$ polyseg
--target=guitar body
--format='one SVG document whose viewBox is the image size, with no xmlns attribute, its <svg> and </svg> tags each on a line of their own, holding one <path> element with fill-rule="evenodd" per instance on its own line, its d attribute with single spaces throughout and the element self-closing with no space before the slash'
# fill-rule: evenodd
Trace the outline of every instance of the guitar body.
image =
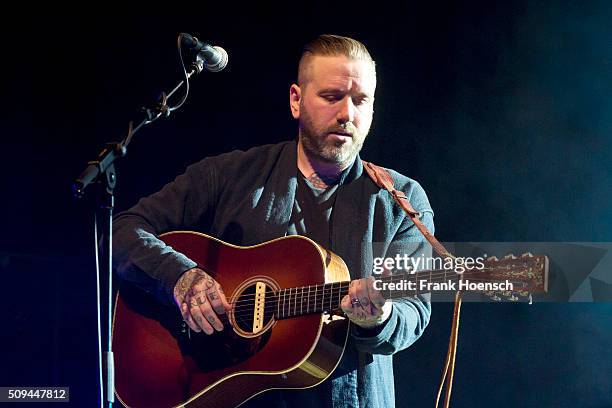
<svg viewBox="0 0 612 408">
<path fill-rule="evenodd" d="M 122 285 L 116 300 L 112 339 L 115 359 L 115 390 L 120 402 L 129 407 L 236 407 L 257 394 L 272 389 L 308 388 L 317 385 L 329 376 L 342 357 L 348 334 L 348 320 L 343 318 L 329 319 L 329 316 L 318 313 L 277 320 L 275 310 L 280 307 L 271 294 L 282 288 L 303 287 L 350 280 L 348 270 L 341 258 L 303 237 L 289 236 L 251 247 L 236 247 L 202 234 L 191 232 L 171 232 L 160 237 L 164 242 L 193 260 L 221 284 L 233 308 L 223 321 L 225 330 L 209 335 L 187 331 L 176 305 L 163 305 L 149 294 L 128 284 Z M 252 319 L 241 317 L 241 310 L 253 313 L 253 303 L 243 299 L 252 299 L 261 283 L 266 285 L 265 318 L 260 329 L 256 329 Z"/>
</svg>

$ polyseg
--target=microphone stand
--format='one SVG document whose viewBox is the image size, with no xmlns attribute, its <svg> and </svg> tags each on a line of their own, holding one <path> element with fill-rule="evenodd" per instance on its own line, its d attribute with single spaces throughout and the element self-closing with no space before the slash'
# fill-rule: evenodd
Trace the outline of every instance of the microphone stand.
<svg viewBox="0 0 612 408">
<path fill-rule="evenodd" d="M 191 66 L 190 72 L 185 72 L 185 78 L 168 94 L 162 93 L 160 100 L 154 106 L 144 109 L 146 116 L 137 127 L 133 128 L 131 121 L 128 133 L 124 140 L 120 142 L 107 143 L 94 160 L 88 162 L 88 166 L 73 183 L 73 192 L 76 198 L 81 199 L 86 197 L 87 187 L 93 184 L 95 188 L 94 227 L 97 282 L 97 307 L 98 353 L 100 389 L 100 406 L 111 407 L 115 400 L 114 395 L 114 358 L 112 350 L 112 315 L 113 299 L 112 262 L 112 222 L 114 203 L 114 192 L 117 182 L 117 177 L 114 164 L 117 159 L 126 156 L 128 146 L 134 134 L 140 130 L 143 126 L 151 123 L 163 116 L 168 117 L 172 111 L 180 106 L 186 97 L 177 107 L 171 108 L 167 105 L 168 100 L 192 75 L 201 73 L 204 67 L 204 62 L 199 56 Z M 107 237 L 106 254 L 101 256 L 98 251 L 98 216 L 106 220 L 101 237 Z M 101 258 L 106 258 L 104 274 L 100 274 L 100 262 L 105 260 Z M 106 309 L 105 324 L 101 327 L 101 312 Z M 103 310 L 101 298 L 107 298 L 107 304 Z M 104 354 L 102 350 L 102 338 L 106 339 Z M 102 275 L 107 277 L 106 286 L 101 279 Z M 104 291 L 101 296 L 101 287 Z"/>
</svg>

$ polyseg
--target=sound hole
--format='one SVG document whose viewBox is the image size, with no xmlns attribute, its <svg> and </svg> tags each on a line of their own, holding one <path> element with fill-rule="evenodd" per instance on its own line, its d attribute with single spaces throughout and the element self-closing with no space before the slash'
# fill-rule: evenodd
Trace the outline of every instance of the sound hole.
<svg viewBox="0 0 612 408">
<path fill-rule="evenodd" d="M 275 291 L 271 287 L 266 285 L 265 292 L 265 297 L 260 296 L 260 301 L 257 303 L 257 281 L 244 288 L 240 295 L 235 301 L 234 314 L 235 322 L 238 327 L 239 331 L 254 334 L 260 334 L 261 332 L 272 319 L 276 310 L 276 301 L 277 297 Z M 256 322 L 256 315 L 258 318 Z"/>
</svg>

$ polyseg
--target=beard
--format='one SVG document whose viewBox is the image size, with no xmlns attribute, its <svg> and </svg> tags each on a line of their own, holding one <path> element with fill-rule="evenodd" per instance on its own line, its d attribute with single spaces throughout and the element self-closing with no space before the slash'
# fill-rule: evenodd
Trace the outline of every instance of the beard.
<svg viewBox="0 0 612 408">
<path fill-rule="evenodd" d="M 305 151 L 323 161 L 342 166 L 349 165 L 355 158 L 363 146 L 364 140 L 367 135 L 369 128 L 363 132 L 359 131 L 350 121 L 345 128 L 339 125 L 322 129 L 317 128 L 307 110 L 302 106 L 299 126 L 303 145 Z M 345 142 L 333 140 L 327 135 L 334 132 L 349 132 L 352 136 Z"/>
</svg>

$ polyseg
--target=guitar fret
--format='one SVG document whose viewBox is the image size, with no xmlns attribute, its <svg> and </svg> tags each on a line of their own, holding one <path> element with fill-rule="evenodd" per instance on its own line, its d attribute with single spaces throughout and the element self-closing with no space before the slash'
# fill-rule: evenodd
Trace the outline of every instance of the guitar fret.
<svg viewBox="0 0 612 408">
<path fill-rule="evenodd" d="M 298 294 L 298 290 L 297 286 L 294 290 L 293 306 L 293 308 L 294 306 L 292 315 L 295 316 L 297 315 L 297 302 Z"/>
<path fill-rule="evenodd" d="M 282 293 L 283 289 L 279 289 L 278 294 L 278 317 L 279 319 L 282 318 L 281 310 L 281 306 L 282 298 L 283 294 Z"/>
<path fill-rule="evenodd" d="M 418 293 L 419 289 L 419 287 L 418 283 L 420 278 L 419 276 L 419 272 L 415 270 L 414 275 L 414 282 L 416 285 L 414 290 L 415 294 Z M 410 290 L 406 290 L 404 294 L 406 296 L 410 296 Z"/>
<path fill-rule="evenodd" d="M 309 309 L 310 297 L 310 284 L 308 287 L 308 294 L 307 309 L 307 313 L 309 313 Z"/>
<path fill-rule="evenodd" d="M 392 276 L 393 278 L 391 279 L 396 279 L 397 278 L 401 279 L 401 277 L 397 275 L 393 274 Z"/>
<path fill-rule="evenodd" d="M 301 307 L 300 314 L 303 315 L 303 311 L 304 295 L 304 287 L 302 287 L 300 306 Z"/>
<path fill-rule="evenodd" d="M 391 291 L 387 288 L 383 288 L 381 291 L 383 296 L 386 300 L 391 299 Z M 384 281 L 384 279 L 385 278 L 381 277 L 381 281 Z"/>
<path fill-rule="evenodd" d="M 284 317 L 284 312 L 285 298 L 285 294 L 286 290 L 285 289 L 281 289 L 282 293 L 282 308 L 280 313 L 279 311 L 279 317 Z M 279 297 L 279 306 L 281 302 L 280 294 Z"/>
<path fill-rule="evenodd" d="M 432 282 L 433 277 L 432 276 L 432 272 L 430 269 L 429 274 L 429 282 Z"/>
<path fill-rule="evenodd" d="M 321 306 L 321 313 L 324 309 L 325 292 L 325 284 L 323 284 L 322 287 L 323 295 L 322 293 Z"/>
<path fill-rule="evenodd" d="M 292 287 L 290 290 L 289 313 L 292 318 L 295 314 L 295 307 L 292 311 L 291 307 L 293 303 L 294 305 L 295 300 L 294 299 L 296 295 L 296 292 L 295 294 Z"/>
<path fill-rule="evenodd" d="M 447 275 L 447 271 L 445 268 L 444 270 L 444 281 L 447 281 L 447 277 L 446 273 Z"/>
<path fill-rule="evenodd" d="M 280 317 L 284 317 L 284 304 L 285 289 L 281 289 L 282 293 L 282 295 L 279 294 L 279 306 L 280 310 L 279 315 Z M 280 306 L 281 302 L 282 301 L 282 307 Z M 281 297 L 280 296 L 282 296 L 282 300 Z"/>
</svg>

